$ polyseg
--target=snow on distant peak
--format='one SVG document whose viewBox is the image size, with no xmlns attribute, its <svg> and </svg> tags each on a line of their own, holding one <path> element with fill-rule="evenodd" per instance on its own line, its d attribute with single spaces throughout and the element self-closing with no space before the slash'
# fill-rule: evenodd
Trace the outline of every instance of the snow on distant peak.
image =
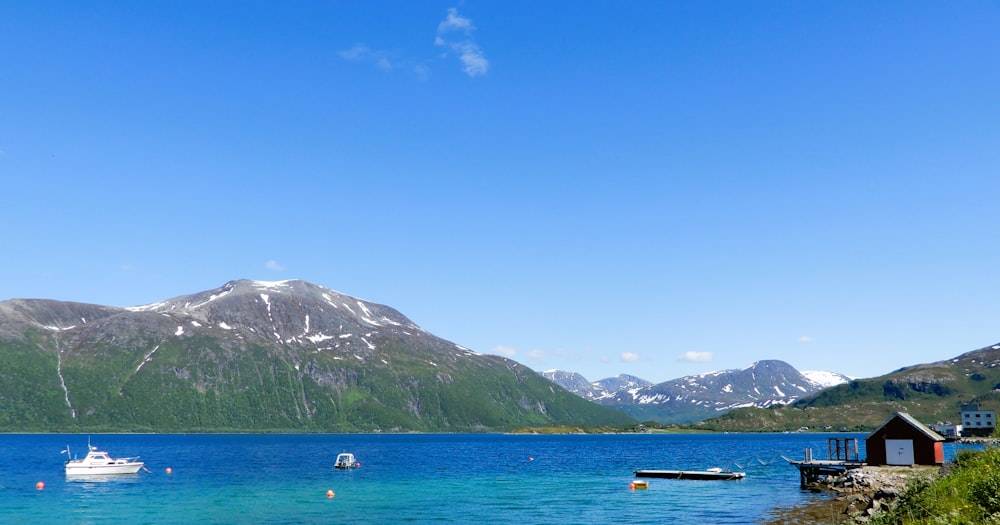
<svg viewBox="0 0 1000 525">
<path fill-rule="evenodd" d="M 826 388 L 849 382 L 851 378 L 837 373 L 825 371 L 802 371 L 801 374 L 811 381 L 820 385 L 824 388 Z"/>
<path fill-rule="evenodd" d="M 271 290 L 275 290 L 283 288 L 288 287 L 290 282 L 289 280 L 275 281 L 258 281 L 250 281 L 253 287 L 267 289 Z"/>
<path fill-rule="evenodd" d="M 233 290 L 225 290 L 218 294 L 211 294 L 208 299 L 201 303 L 195 304 L 187 304 L 186 307 L 193 310 L 212 302 L 218 299 L 226 296 L 230 294 Z"/>
<path fill-rule="evenodd" d="M 165 305 L 167 303 L 164 301 L 158 302 L 144 305 L 132 306 L 124 308 L 129 311 L 135 312 L 150 311 L 154 311 Z"/>
</svg>

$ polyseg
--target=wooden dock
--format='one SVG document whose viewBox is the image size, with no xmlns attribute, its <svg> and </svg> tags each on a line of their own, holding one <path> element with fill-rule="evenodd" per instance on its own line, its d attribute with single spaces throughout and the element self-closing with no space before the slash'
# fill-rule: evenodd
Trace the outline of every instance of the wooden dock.
<svg viewBox="0 0 1000 525">
<path fill-rule="evenodd" d="M 812 449 L 804 449 L 804 459 L 800 461 L 792 460 L 785 458 L 789 463 L 796 466 L 800 473 L 800 487 L 805 488 L 827 476 L 842 474 L 846 471 L 863 467 L 867 464 L 858 458 L 857 438 L 829 438 L 828 443 L 829 460 L 818 460 L 813 458 Z"/>
<path fill-rule="evenodd" d="M 794 465 L 799 469 L 800 475 L 800 487 L 805 488 L 826 476 L 842 474 L 848 470 L 856 469 L 865 466 L 865 462 L 851 461 L 823 460 L 815 460 L 811 461 L 791 461 L 790 463 Z"/>
</svg>

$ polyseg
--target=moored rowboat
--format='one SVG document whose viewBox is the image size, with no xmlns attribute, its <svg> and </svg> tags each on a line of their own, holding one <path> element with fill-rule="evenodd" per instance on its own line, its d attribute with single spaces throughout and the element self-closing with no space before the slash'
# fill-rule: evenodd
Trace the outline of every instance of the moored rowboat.
<svg viewBox="0 0 1000 525">
<path fill-rule="evenodd" d="M 682 470 L 636 470 L 634 473 L 636 477 L 677 479 L 702 480 L 736 480 L 745 478 L 745 472 L 724 471 L 717 468 L 714 468 L 702 471 Z"/>
</svg>

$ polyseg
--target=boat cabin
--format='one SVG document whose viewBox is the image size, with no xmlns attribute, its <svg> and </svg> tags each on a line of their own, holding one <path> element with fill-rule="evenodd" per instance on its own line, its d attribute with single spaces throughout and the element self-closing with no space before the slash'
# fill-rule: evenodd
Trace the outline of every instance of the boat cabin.
<svg viewBox="0 0 1000 525">
<path fill-rule="evenodd" d="M 360 465 L 355 459 L 354 455 L 351 453 L 342 453 L 337 456 L 335 463 L 335 468 L 340 469 L 352 469 Z"/>
</svg>

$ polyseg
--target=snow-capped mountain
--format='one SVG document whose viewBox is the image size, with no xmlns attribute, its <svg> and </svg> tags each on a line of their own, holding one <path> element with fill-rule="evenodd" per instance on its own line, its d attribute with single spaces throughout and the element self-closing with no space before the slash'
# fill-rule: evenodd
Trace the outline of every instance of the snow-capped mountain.
<svg viewBox="0 0 1000 525">
<path fill-rule="evenodd" d="M 764 407 L 786 404 L 834 385 L 848 382 L 848 377 L 832 372 L 800 372 L 786 362 L 774 360 L 765 360 L 754 363 L 746 369 L 718 371 L 684 377 L 656 384 L 630 376 L 618 376 L 618 381 L 605 380 L 589 383 L 579 374 L 552 370 L 541 374 L 570 391 L 600 404 L 616 408 L 644 421 L 651 420 L 669 423 L 684 423 L 707 419 L 737 408 L 751 406 Z"/>
<path fill-rule="evenodd" d="M 41 299 L 0 300 L 0 398 L 6 408 L 3 430 L 50 432 L 59 429 L 93 430 L 198 431 L 469 431 L 506 430 L 535 425 L 617 425 L 634 423 L 626 414 L 590 403 L 555 387 L 532 370 L 506 358 L 481 354 L 426 332 L 394 308 L 345 295 L 307 281 L 266 281 L 233 280 L 217 288 L 141 306 L 124 308 Z"/>
<path fill-rule="evenodd" d="M 576 372 L 568 372 L 554 369 L 541 372 L 542 376 L 571 392 L 592 401 L 596 401 L 614 396 L 621 391 L 635 390 L 652 384 L 651 382 L 634 376 L 624 374 L 592 382 Z"/>
</svg>

